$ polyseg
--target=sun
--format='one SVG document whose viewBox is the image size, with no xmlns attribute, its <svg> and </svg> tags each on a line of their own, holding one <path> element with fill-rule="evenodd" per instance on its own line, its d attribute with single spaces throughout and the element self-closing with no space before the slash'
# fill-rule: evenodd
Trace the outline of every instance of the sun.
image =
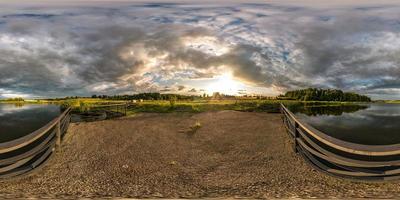
<svg viewBox="0 0 400 200">
<path fill-rule="evenodd" d="M 243 84 L 241 82 L 234 80 L 231 74 L 229 73 L 225 73 L 215 78 L 215 81 L 211 82 L 206 88 L 207 93 L 212 94 L 215 92 L 217 92 L 229 95 L 233 95 L 237 94 L 238 90 L 240 90 L 241 89 Z"/>
</svg>

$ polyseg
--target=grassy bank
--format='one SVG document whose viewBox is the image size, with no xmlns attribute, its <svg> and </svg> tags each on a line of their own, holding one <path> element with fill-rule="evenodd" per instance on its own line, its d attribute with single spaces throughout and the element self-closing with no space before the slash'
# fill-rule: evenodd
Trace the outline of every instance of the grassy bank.
<svg viewBox="0 0 400 200">
<path fill-rule="evenodd" d="M 117 100 L 108 100 L 97 98 L 77 98 L 75 99 L 41 100 L 36 100 L 12 102 L 8 101 L 4 103 L 27 103 L 50 104 L 56 104 L 65 108 L 72 107 L 75 112 L 82 112 L 94 110 L 99 106 L 105 105 L 122 104 L 128 103 L 127 112 L 128 115 L 145 112 L 159 113 L 182 112 L 188 112 L 197 113 L 209 111 L 213 111 L 230 110 L 248 112 L 262 112 L 275 113 L 279 112 L 280 103 L 283 103 L 288 106 L 301 104 L 308 107 L 319 106 L 333 106 L 354 104 L 356 102 L 339 102 L 317 101 L 307 101 L 285 100 L 268 100 L 246 99 L 216 100 L 189 100 L 185 101 L 181 100 L 175 100 L 171 101 L 165 100 L 149 100 L 133 102 Z M 108 108 L 112 110 L 114 108 Z"/>
<path fill-rule="evenodd" d="M 127 110 L 127 114 L 130 115 L 137 113 L 147 112 L 154 113 L 186 112 L 198 113 L 200 112 L 213 111 L 230 110 L 248 112 L 262 112 L 275 113 L 279 112 L 280 103 L 290 106 L 291 105 L 303 104 L 305 106 L 324 106 L 328 105 L 333 106 L 354 104 L 354 102 L 331 102 L 311 101 L 303 102 L 305 101 L 283 100 L 240 100 L 205 100 L 183 101 L 152 100 L 137 102 L 119 101 L 96 99 L 87 98 L 81 99 L 65 100 L 51 103 L 56 103 L 66 107 L 71 107 L 77 111 L 84 111 L 93 109 L 97 106 L 102 105 L 114 104 L 129 103 Z"/>
<path fill-rule="evenodd" d="M 400 100 L 388 100 L 384 101 L 384 103 L 398 104 L 400 104 Z"/>
<path fill-rule="evenodd" d="M 179 101 L 172 103 L 168 101 L 146 101 L 134 104 L 128 107 L 128 113 L 147 112 L 167 113 L 170 112 L 195 112 L 193 113 L 210 111 L 231 110 L 239 111 L 258 112 L 279 112 L 279 107 L 280 101 L 266 100 L 211 100 L 209 101 Z"/>
<path fill-rule="evenodd" d="M 261 112 L 279 112 L 279 104 L 283 101 L 267 100 L 207 100 L 185 101 L 150 100 L 138 102 L 118 101 L 95 99 L 88 99 L 79 99 L 56 101 L 48 102 L 58 104 L 64 107 L 72 107 L 76 111 L 84 111 L 93 109 L 97 106 L 103 105 L 114 104 L 129 103 L 127 110 L 127 115 L 143 112 L 163 113 L 176 112 L 191 112 L 195 113 L 209 111 L 231 110 L 252 112 L 256 111 Z"/>
</svg>

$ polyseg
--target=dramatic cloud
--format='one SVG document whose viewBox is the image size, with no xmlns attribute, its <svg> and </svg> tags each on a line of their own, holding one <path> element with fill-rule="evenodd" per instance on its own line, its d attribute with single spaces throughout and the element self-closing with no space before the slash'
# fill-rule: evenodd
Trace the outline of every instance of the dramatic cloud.
<svg viewBox="0 0 400 200">
<path fill-rule="evenodd" d="M 305 3 L 251 3 L 189 4 L 184 2 L 172 3 L 136 3 L 122 2 L 117 4 L 104 3 L 94 6 L 90 3 L 74 4 L 28 5 L 4 4 L 0 9 L 0 99 L 12 96 L 37 97 L 55 97 L 68 95 L 121 94 L 149 91 L 184 93 L 188 94 L 209 92 L 225 82 L 235 86 L 235 91 L 229 86 L 220 86 L 225 90 L 234 94 L 258 93 L 268 95 L 275 95 L 287 90 L 308 87 L 338 88 L 370 95 L 375 98 L 393 99 L 400 98 L 400 7 L 394 3 L 380 4 L 343 4 L 326 7 Z M 220 79 L 227 76 L 229 80 Z"/>
</svg>

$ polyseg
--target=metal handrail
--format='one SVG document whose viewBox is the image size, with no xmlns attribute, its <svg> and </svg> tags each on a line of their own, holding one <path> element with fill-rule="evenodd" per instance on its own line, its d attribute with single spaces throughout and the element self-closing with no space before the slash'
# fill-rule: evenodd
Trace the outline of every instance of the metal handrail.
<svg viewBox="0 0 400 200">
<path fill-rule="evenodd" d="M 400 144 L 390 145 L 365 145 L 353 143 L 334 138 L 312 127 L 298 118 L 281 103 L 281 111 L 283 115 L 283 123 L 291 137 L 293 138 L 294 148 L 311 166 L 318 170 L 337 177 L 361 181 L 381 181 L 396 180 L 400 179 L 400 153 Z"/>
<path fill-rule="evenodd" d="M 62 136 L 67 130 L 71 118 L 70 116 L 71 108 L 67 108 L 62 114 L 51 121 L 41 128 L 29 134 L 18 139 L 3 143 L 0 143 L 0 155 L 3 157 L 0 161 L 0 179 L 8 178 L 28 173 L 48 160 L 55 148 L 60 146 Z M 38 141 L 39 139 L 41 140 L 39 144 L 35 144 L 35 146 L 31 147 L 33 143 Z"/>
<path fill-rule="evenodd" d="M 59 116 L 51 121 L 47 124 L 41 128 L 27 135 L 11 141 L 3 143 L 0 143 L 0 154 L 16 150 L 23 147 L 28 145 L 35 141 L 39 138 L 46 134 L 50 130 L 59 124 L 64 117 L 71 111 L 71 108 L 68 108 Z"/>
<path fill-rule="evenodd" d="M 290 111 L 281 103 L 282 110 L 287 113 L 291 119 L 295 121 L 297 125 L 307 132 L 309 134 L 319 141 L 329 146 L 342 151 L 354 154 L 370 156 L 385 156 L 396 155 L 400 154 L 400 144 L 386 145 L 366 145 L 349 142 L 338 139 L 328 135 L 316 129 L 299 119 L 295 117 L 295 115 Z"/>
<path fill-rule="evenodd" d="M 127 110 L 129 105 L 128 103 L 125 103 L 121 104 L 112 104 L 98 105 L 89 107 L 92 109 L 102 108 L 106 108 L 115 107 L 117 108 L 117 112 L 124 113 L 122 114 L 127 115 Z M 121 110 L 118 109 L 118 107 L 123 107 L 123 109 Z"/>
</svg>

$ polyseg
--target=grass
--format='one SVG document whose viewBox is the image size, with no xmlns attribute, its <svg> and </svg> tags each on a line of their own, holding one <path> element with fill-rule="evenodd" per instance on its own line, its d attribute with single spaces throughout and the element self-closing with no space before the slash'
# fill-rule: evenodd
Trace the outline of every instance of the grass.
<svg viewBox="0 0 400 200">
<path fill-rule="evenodd" d="M 186 112 L 198 113 L 201 112 L 213 111 L 230 110 L 248 112 L 264 112 L 275 113 L 279 112 L 280 104 L 281 102 L 288 106 L 301 103 L 306 106 L 337 105 L 341 105 L 354 104 L 354 102 L 326 102 L 310 101 L 304 102 L 292 100 L 258 100 L 254 99 L 220 100 L 203 100 L 185 101 L 180 101 L 176 100 L 172 101 L 164 100 L 153 100 L 131 103 L 127 108 L 127 115 L 132 115 L 136 113 L 148 112 L 155 113 Z M 77 98 L 79 99 L 56 100 L 40 100 L 25 102 L 29 103 L 57 104 L 64 108 L 68 107 L 72 107 L 73 111 L 78 112 L 83 112 L 97 109 L 94 107 L 101 105 L 116 104 L 129 103 L 125 101 L 107 100 L 96 98 Z M 115 108 L 109 108 L 110 111 L 116 111 Z"/>
<path fill-rule="evenodd" d="M 206 100 L 184 101 L 173 101 L 173 102 L 166 100 L 151 100 L 134 103 L 131 103 L 127 109 L 127 115 L 132 115 L 136 113 L 146 112 L 157 113 L 184 112 L 189 112 L 196 113 L 210 111 L 230 110 L 252 112 L 279 112 L 279 106 L 281 102 L 289 103 L 298 101 L 260 100 Z M 63 107 L 72 107 L 73 111 L 80 112 L 94 110 L 96 106 L 102 105 L 127 103 L 129 102 L 123 101 L 107 100 L 91 98 L 78 98 L 80 99 L 57 100 L 45 101 L 41 101 L 41 103 L 57 104 Z"/>
<path fill-rule="evenodd" d="M 387 103 L 398 104 L 400 104 L 400 100 L 387 100 L 383 102 Z"/>
<path fill-rule="evenodd" d="M 303 102 L 291 100 L 206 100 L 184 101 L 175 101 L 172 103 L 169 101 L 163 101 L 146 101 L 135 103 L 129 106 L 127 110 L 127 114 L 130 115 L 137 113 L 149 112 L 152 113 L 160 113 L 183 112 L 199 113 L 201 112 L 214 111 L 229 110 L 247 112 L 259 112 L 278 113 L 280 110 L 280 103 L 284 103 L 284 104 L 289 106 L 294 105 L 301 103 L 307 106 L 317 106 L 328 105 L 332 106 L 345 105 L 351 105 L 356 103 L 354 102 L 321 102 L 315 101 Z"/>
<path fill-rule="evenodd" d="M 177 101 L 171 105 L 169 101 L 146 101 L 142 102 L 129 106 L 128 113 L 147 112 L 167 113 L 170 112 L 192 112 L 194 113 L 210 111 L 231 110 L 252 112 L 256 111 L 273 112 L 279 112 L 279 101 L 267 100 L 213 100 L 209 101 L 203 100 L 197 101 Z"/>
</svg>

